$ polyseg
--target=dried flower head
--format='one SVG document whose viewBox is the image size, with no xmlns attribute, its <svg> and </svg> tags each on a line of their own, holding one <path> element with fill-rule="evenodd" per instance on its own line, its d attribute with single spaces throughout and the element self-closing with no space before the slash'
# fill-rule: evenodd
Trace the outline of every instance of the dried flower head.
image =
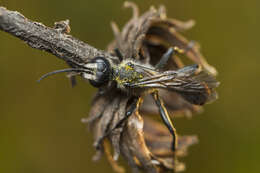
<svg viewBox="0 0 260 173">
<path fill-rule="evenodd" d="M 164 90 L 160 85 L 171 85 L 167 82 L 157 83 L 158 88 L 153 97 L 145 94 L 137 94 L 126 92 L 120 87 L 121 78 L 117 75 L 117 86 L 112 85 L 108 85 L 104 88 L 100 87 L 98 92 L 93 100 L 89 117 L 81 120 L 88 124 L 90 129 L 94 136 L 94 142 L 97 152 L 93 159 L 98 160 L 104 152 L 116 172 L 124 172 L 124 169 L 117 164 L 117 160 L 121 154 L 135 172 L 141 169 L 153 173 L 162 172 L 167 170 L 184 171 L 184 164 L 179 162 L 178 158 L 186 155 L 189 146 L 198 142 L 197 136 L 175 136 L 176 146 L 172 151 L 173 147 L 171 134 L 167 128 L 161 123 L 147 117 L 158 114 L 158 105 L 162 114 L 167 114 L 167 109 L 170 116 L 184 115 L 189 116 L 193 113 L 197 113 L 201 111 L 201 105 L 206 102 L 215 100 L 218 97 L 213 89 L 219 85 L 214 79 L 205 76 L 200 76 L 206 81 L 204 88 L 208 93 L 200 100 L 200 96 L 189 97 L 183 92 L 172 91 Z M 217 72 L 214 67 L 209 65 L 200 53 L 198 44 L 193 41 L 188 41 L 179 33 L 189 29 L 194 25 L 194 21 L 181 22 L 175 19 L 167 18 L 165 8 L 162 6 L 157 9 L 152 7 L 140 17 L 137 6 L 127 1 L 124 5 L 133 9 L 133 15 L 123 28 L 121 32 L 115 23 L 112 21 L 112 28 L 114 33 L 115 39 L 108 47 L 108 51 L 111 55 L 116 56 L 120 59 L 132 59 L 146 65 L 147 68 L 162 65 L 161 71 L 177 70 L 185 66 L 179 57 L 175 55 L 170 57 L 167 63 L 161 60 L 169 49 L 173 47 L 175 51 L 182 53 L 193 62 L 200 65 L 210 76 L 215 76 Z M 189 89 L 192 81 L 185 78 L 186 83 L 181 82 L 178 84 Z M 166 81 L 164 76 L 162 77 L 157 75 L 157 80 Z M 131 115 L 126 116 L 132 108 L 136 104 L 136 110 L 130 111 Z M 191 69 L 183 69 L 186 73 Z M 141 84 L 151 86 L 145 82 Z M 176 130 L 168 127 L 171 131 Z M 128 68 L 132 68 L 130 64 Z M 193 75 L 193 79 L 197 79 Z M 136 95 L 140 95 L 137 99 Z"/>
<path fill-rule="evenodd" d="M 136 5 L 127 1 L 124 6 L 133 8 L 133 17 L 123 28 L 121 32 L 115 23 L 111 25 L 116 39 L 108 46 L 108 52 L 99 50 L 69 35 L 70 29 L 68 20 L 55 23 L 54 29 L 47 27 L 40 23 L 34 22 L 27 19 L 19 13 L 0 7 L 0 29 L 13 35 L 23 40 L 31 47 L 49 52 L 65 61 L 71 68 L 54 71 L 43 76 L 40 80 L 53 74 L 68 72 L 73 85 L 75 84 L 75 76 L 79 75 L 83 78 L 88 80 L 91 84 L 99 89 L 93 101 L 89 117 L 82 120 L 88 124 L 94 136 L 94 145 L 97 151 L 94 160 L 99 159 L 104 152 L 116 172 L 125 172 L 117 163 L 119 156 L 123 156 L 135 173 L 141 170 L 151 173 L 164 172 L 168 170 L 180 171 L 184 170 L 184 165 L 178 161 L 179 157 L 186 155 L 188 147 L 197 142 L 196 136 L 179 136 L 171 121 L 170 116 L 184 115 L 189 116 L 193 113 L 201 112 L 201 105 L 215 100 L 217 96 L 215 89 L 219 83 L 215 80 L 216 70 L 208 64 L 199 52 L 199 46 L 193 41 L 187 40 L 179 33 L 193 27 L 194 21 L 183 22 L 167 18 L 165 9 L 162 5 L 159 9 L 152 8 L 140 16 Z M 176 52 L 184 55 L 197 65 L 184 66 L 180 58 L 176 56 Z M 154 115 L 160 115 L 165 125 L 150 118 Z"/>
</svg>

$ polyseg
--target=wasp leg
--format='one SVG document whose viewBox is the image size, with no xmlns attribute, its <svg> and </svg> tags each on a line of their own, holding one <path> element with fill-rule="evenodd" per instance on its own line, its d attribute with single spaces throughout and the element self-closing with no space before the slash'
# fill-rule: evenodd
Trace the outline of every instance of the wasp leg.
<svg viewBox="0 0 260 173">
<path fill-rule="evenodd" d="M 155 65 L 155 68 L 160 70 L 160 69 L 164 68 L 170 57 L 171 59 L 172 55 L 174 55 L 176 52 L 181 54 L 185 53 L 185 52 L 190 50 L 190 49 L 188 45 L 187 50 L 184 50 L 177 47 L 173 47 L 175 48 L 171 47 L 169 48 L 166 53 L 165 52 L 159 62 Z M 193 46 L 192 44 L 189 46 Z"/>
<path fill-rule="evenodd" d="M 160 115 L 165 125 L 166 125 L 170 132 L 173 138 L 173 141 L 172 150 L 175 151 L 177 147 L 177 134 L 176 130 L 173 125 L 167 111 L 161 98 L 159 97 L 158 92 L 159 91 L 156 91 L 152 93 L 152 95 L 154 99 L 157 106 L 158 106 Z"/>
<path fill-rule="evenodd" d="M 155 66 L 156 69 L 162 69 L 166 64 L 170 57 L 172 57 L 173 53 L 174 55 L 174 50 L 172 47 L 168 49 L 166 53 L 165 52 L 160 60 Z"/>
<path fill-rule="evenodd" d="M 116 55 L 119 59 L 120 62 L 123 61 L 123 55 L 122 54 L 118 48 L 115 48 L 114 51 Z"/>
<path fill-rule="evenodd" d="M 139 107 L 141 102 L 141 98 L 139 96 L 138 98 L 134 98 L 134 100 L 130 106 L 127 112 L 126 113 L 125 117 L 119 121 L 116 125 L 111 131 L 121 126 L 123 122 L 129 118 L 136 110 L 138 110 Z"/>
<path fill-rule="evenodd" d="M 98 141 L 94 143 L 94 148 L 95 146 L 98 150 L 99 148 L 101 143 L 104 139 L 105 138 L 114 130 L 122 125 L 123 123 L 124 122 L 137 110 L 142 100 L 141 97 L 136 97 L 135 99 L 134 97 L 134 101 L 131 104 L 125 115 L 125 117 L 117 122 L 117 124 L 106 132 L 106 133 L 97 140 Z"/>
</svg>

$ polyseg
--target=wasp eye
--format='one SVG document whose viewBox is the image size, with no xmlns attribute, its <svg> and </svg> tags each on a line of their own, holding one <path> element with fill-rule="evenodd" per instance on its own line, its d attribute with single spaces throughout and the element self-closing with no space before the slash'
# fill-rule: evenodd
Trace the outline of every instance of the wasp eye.
<svg viewBox="0 0 260 173">
<path fill-rule="evenodd" d="M 92 63 L 96 63 L 97 65 L 96 71 L 95 74 L 95 78 L 97 79 L 93 80 L 89 80 L 90 83 L 95 87 L 100 87 L 108 83 L 110 74 L 111 73 L 111 69 L 109 61 L 103 57 L 96 57 L 90 62 Z"/>
</svg>

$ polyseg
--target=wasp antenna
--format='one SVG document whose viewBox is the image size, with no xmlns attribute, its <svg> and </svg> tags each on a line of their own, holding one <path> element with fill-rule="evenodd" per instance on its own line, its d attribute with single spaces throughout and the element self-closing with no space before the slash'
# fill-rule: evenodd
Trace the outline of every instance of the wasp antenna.
<svg viewBox="0 0 260 173">
<path fill-rule="evenodd" d="M 72 71 L 81 72 L 90 72 L 85 70 L 86 69 L 80 69 L 70 68 L 66 68 L 68 69 L 64 69 L 53 71 L 43 75 L 44 76 L 39 77 L 41 78 L 36 81 L 39 82 L 44 79 L 52 75 L 60 73 L 69 72 L 74 72 Z"/>
</svg>

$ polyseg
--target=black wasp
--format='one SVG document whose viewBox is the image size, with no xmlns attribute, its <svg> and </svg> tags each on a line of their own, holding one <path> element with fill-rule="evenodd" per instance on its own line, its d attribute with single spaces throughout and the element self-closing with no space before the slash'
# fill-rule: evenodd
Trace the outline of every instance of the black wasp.
<svg viewBox="0 0 260 173">
<path fill-rule="evenodd" d="M 163 121 L 169 130 L 173 137 L 173 150 L 175 150 L 177 146 L 177 134 L 162 100 L 159 95 L 158 89 L 163 89 L 179 93 L 184 99 L 193 104 L 200 105 L 213 101 L 218 97 L 214 89 L 219 85 L 214 76 L 202 70 L 199 65 L 192 65 L 176 70 L 162 71 L 163 67 L 167 64 L 168 59 L 177 51 L 181 52 L 181 50 L 176 47 L 174 48 L 169 48 L 167 52 L 162 57 L 158 63 L 154 66 L 148 64 L 144 64 L 132 59 L 124 59 L 118 50 L 115 51 L 121 62 L 117 63 L 109 59 L 99 56 L 86 63 L 82 64 L 74 62 L 73 66 L 74 68 L 63 69 L 48 73 L 40 78 L 40 80 L 53 74 L 64 72 L 72 72 L 83 77 L 83 78 L 88 80 L 94 87 L 101 88 L 105 88 L 113 83 L 115 84 L 118 89 L 134 96 L 135 100 L 126 113 L 125 118 L 119 122 L 115 129 L 134 112 L 139 107 L 143 97 L 148 94 L 151 94 L 158 108 Z M 108 135 L 113 129 L 107 133 Z"/>
</svg>

